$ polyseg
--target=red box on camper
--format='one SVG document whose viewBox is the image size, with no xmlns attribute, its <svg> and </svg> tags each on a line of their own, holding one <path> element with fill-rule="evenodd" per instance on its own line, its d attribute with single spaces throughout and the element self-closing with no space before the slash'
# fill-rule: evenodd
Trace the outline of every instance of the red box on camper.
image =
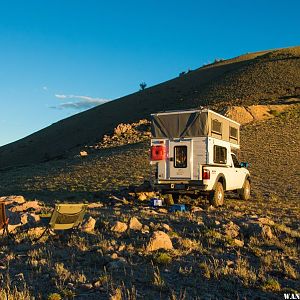
<svg viewBox="0 0 300 300">
<path fill-rule="evenodd" d="M 151 147 L 151 159 L 152 161 L 165 160 L 166 158 L 166 147 L 163 145 L 156 145 Z"/>
</svg>

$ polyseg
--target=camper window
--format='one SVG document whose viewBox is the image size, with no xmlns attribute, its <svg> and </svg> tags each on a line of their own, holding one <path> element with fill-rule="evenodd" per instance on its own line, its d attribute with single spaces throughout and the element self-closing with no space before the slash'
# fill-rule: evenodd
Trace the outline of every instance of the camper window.
<svg viewBox="0 0 300 300">
<path fill-rule="evenodd" d="M 230 138 L 237 140 L 238 138 L 238 130 L 235 128 L 230 126 Z"/>
<path fill-rule="evenodd" d="M 175 146 L 174 149 L 174 167 L 177 168 L 186 168 L 187 166 L 187 146 Z"/>
<path fill-rule="evenodd" d="M 227 149 L 225 147 L 217 146 L 215 144 L 214 149 L 214 163 L 225 164 L 227 163 Z"/>
<path fill-rule="evenodd" d="M 222 123 L 220 122 L 216 119 L 212 120 L 212 132 L 216 134 L 222 135 Z"/>
</svg>

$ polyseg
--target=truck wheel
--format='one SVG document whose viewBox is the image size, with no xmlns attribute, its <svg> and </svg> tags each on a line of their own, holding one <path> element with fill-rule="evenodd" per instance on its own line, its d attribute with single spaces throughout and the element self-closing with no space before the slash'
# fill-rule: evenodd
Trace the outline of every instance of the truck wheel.
<svg viewBox="0 0 300 300">
<path fill-rule="evenodd" d="M 242 189 L 240 189 L 238 193 L 239 193 L 239 195 L 240 199 L 245 200 L 249 200 L 250 198 L 250 190 L 251 192 L 250 181 L 247 179 L 246 179 Z"/>
<path fill-rule="evenodd" d="M 224 191 L 223 186 L 221 182 L 217 182 L 215 189 L 210 195 L 210 204 L 216 207 L 218 206 L 222 206 L 224 203 Z"/>
</svg>

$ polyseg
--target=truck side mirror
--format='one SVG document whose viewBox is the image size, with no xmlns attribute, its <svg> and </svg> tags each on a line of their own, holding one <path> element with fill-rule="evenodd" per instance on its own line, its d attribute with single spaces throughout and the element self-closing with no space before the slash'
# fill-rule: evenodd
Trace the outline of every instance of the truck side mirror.
<svg viewBox="0 0 300 300">
<path fill-rule="evenodd" d="M 240 165 L 240 167 L 244 168 L 248 168 L 249 167 L 249 163 L 247 162 L 241 162 Z"/>
</svg>

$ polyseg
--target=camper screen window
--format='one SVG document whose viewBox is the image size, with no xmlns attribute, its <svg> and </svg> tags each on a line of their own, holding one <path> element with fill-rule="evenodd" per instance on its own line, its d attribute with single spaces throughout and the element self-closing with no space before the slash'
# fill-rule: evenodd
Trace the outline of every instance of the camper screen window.
<svg viewBox="0 0 300 300">
<path fill-rule="evenodd" d="M 174 167 L 177 168 L 186 168 L 187 166 L 187 146 L 175 146 L 174 149 Z"/>
<path fill-rule="evenodd" d="M 222 123 L 220 122 L 216 119 L 214 120 L 212 120 L 212 132 L 216 134 L 222 135 Z"/>
<path fill-rule="evenodd" d="M 230 138 L 237 140 L 238 138 L 238 130 L 235 128 L 230 126 Z"/>
<path fill-rule="evenodd" d="M 226 164 L 227 160 L 227 149 L 225 147 L 217 146 L 215 144 L 214 149 L 214 163 L 225 164 Z"/>
</svg>

